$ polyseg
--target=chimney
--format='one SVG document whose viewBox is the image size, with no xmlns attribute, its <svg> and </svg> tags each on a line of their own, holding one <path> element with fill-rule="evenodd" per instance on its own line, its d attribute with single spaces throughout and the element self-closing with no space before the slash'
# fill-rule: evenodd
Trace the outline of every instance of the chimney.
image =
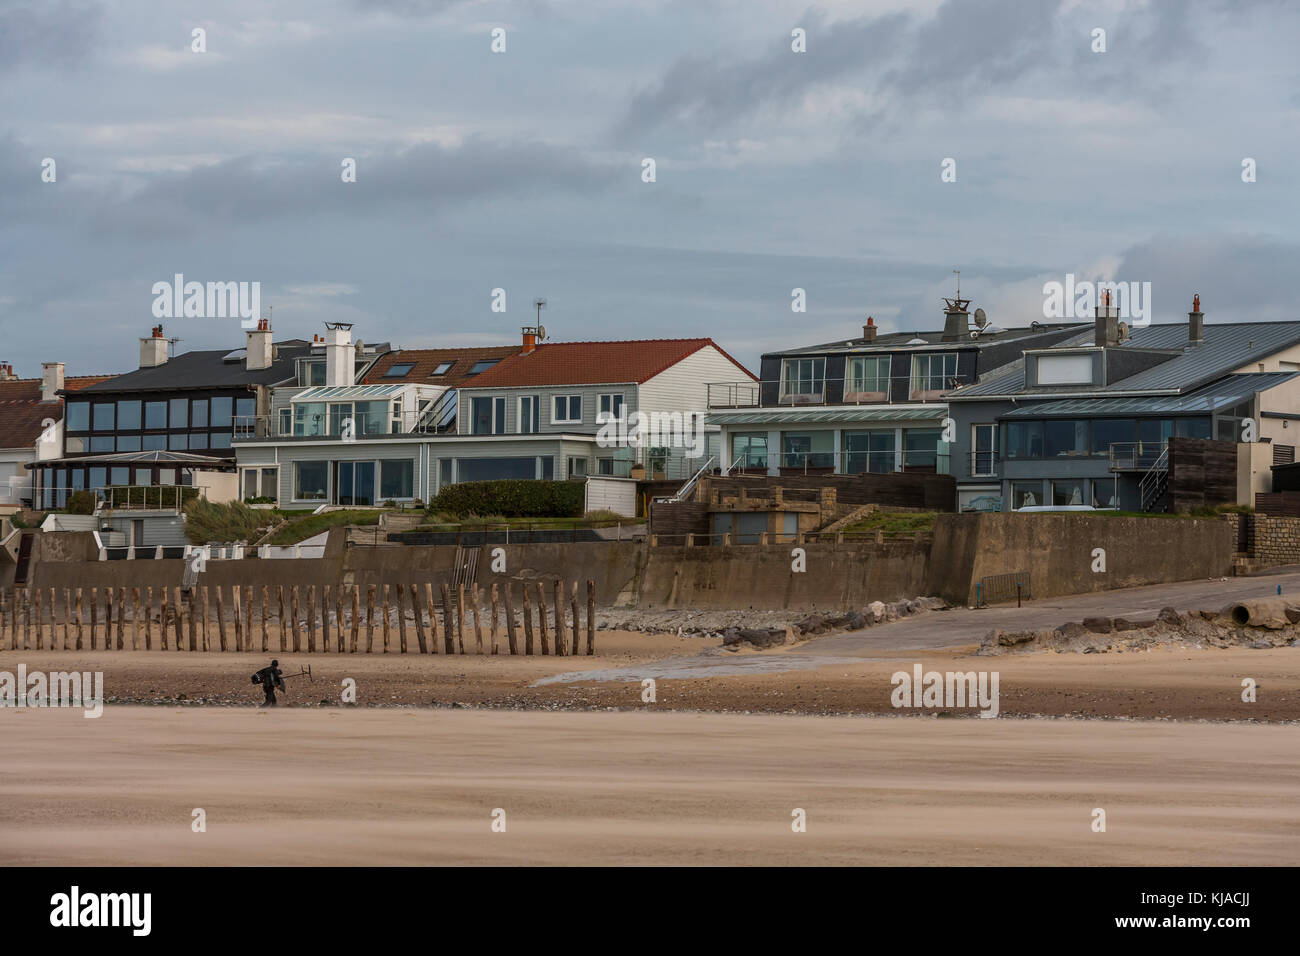
<svg viewBox="0 0 1300 956">
<path fill-rule="evenodd" d="M 16 380 L 17 378 L 16 374 L 13 371 L 12 363 L 0 363 L 0 381 L 7 381 Z"/>
<path fill-rule="evenodd" d="M 1097 347 L 1110 347 L 1117 346 L 1119 342 L 1118 313 L 1118 306 L 1111 307 L 1111 291 L 1106 289 L 1103 293 L 1103 301 L 1095 308 L 1095 343 Z"/>
<path fill-rule="evenodd" d="M 874 318 L 869 315 L 866 325 L 863 326 L 863 338 L 864 342 L 869 344 L 875 342 L 877 333 L 877 328 L 874 323 Z"/>
<path fill-rule="evenodd" d="M 143 369 L 160 366 L 168 361 L 168 341 L 163 334 L 163 326 L 160 324 L 152 328 L 150 337 L 140 339 L 140 356 L 139 367 Z"/>
<path fill-rule="evenodd" d="M 522 354 L 528 354 L 535 350 L 537 342 L 537 331 L 536 327 L 523 327 L 522 330 L 523 339 Z"/>
<path fill-rule="evenodd" d="M 64 388 L 65 376 L 65 364 L 61 362 L 47 362 L 42 364 L 41 402 L 54 402 L 59 400 L 58 391 Z"/>
<path fill-rule="evenodd" d="M 336 322 L 326 324 L 326 334 L 324 338 L 326 355 L 326 386 L 350 386 L 354 384 L 355 370 L 355 352 L 351 336 L 352 323 Z"/>
<path fill-rule="evenodd" d="M 1199 293 L 1194 295 L 1193 310 L 1188 313 L 1189 321 L 1189 344 L 1198 345 L 1203 344 L 1203 326 L 1204 316 L 1200 305 Z"/>
<path fill-rule="evenodd" d="M 961 341 L 967 337 L 969 328 L 967 307 L 970 301 L 958 298 L 951 299 L 945 298 L 946 307 L 945 312 L 945 325 L 941 341 L 946 342 L 954 342 Z"/>
<path fill-rule="evenodd" d="M 246 347 L 245 368 L 250 371 L 267 369 L 272 365 L 273 353 L 270 320 L 266 318 L 260 318 L 256 328 L 246 332 Z"/>
</svg>

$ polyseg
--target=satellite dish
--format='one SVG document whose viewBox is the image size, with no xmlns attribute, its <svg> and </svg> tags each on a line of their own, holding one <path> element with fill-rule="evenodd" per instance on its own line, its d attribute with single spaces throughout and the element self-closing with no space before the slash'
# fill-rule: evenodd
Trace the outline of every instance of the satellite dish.
<svg viewBox="0 0 1300 956">
<path fill-rule="evenodd" d="M 544 340 L 546 337 L 546 328 L 542 325 L 538 325 L 537 332 L 539 340 Z"/>
<path fill-rule="evenodd" d="M 982 329 L 986 326 L 988 320 L 985 311 L 981 308 L 977 308 L 974 314 L 974 321 L 977 328 Z"/>
<path fill-rule="evenodd" d="M 980 334 L 979 330 L 971 330 L 969 334 L 972 339 L 977 339 Z"/>
</svg>

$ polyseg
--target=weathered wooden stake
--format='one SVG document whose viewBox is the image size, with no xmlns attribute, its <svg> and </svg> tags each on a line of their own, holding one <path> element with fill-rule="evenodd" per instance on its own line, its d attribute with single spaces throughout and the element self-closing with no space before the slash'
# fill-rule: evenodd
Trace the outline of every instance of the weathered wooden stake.
<svg viewBox="0 0 1300 956">
<path fill-rule="evenodd" d="M 227 632 L 224 608 L 224 595 L 222 586 L 218 585 L 215 587 L 216 605 L 216 611 L 220 649 L 223 653 L 228 650 L 227 641 Z"/>
<path fill-rule="evenodd" d="M 200 591 L 201 599 L 201 624 L 202 650 L 207 653 L 210 648 L 208 629 L 208 623 L 210 614 L 209 603 L 209 590 L 207 586 L 202 586 Z"/>
<path fill-rule="evenodd" d="M 539 630 L 541 654 L 546 655 L 550 654 L 546 621 L 547 609 L 544 585 L 539 580 L 536 585 L 537 589 L 539 613 Z"/>
<path fill-rule="evenodd" d="M 400 582 L 395 585 L 396 592 L 395 599 L 399 638 L 399 649 L 402 654 L 407 653 L 407 635 L 405 617 L 403 606 L 403 598 L 405 590 L 405 586 Z"/>
<path fill-rule="evenodd" d="M 507 639 L 510 655 L 518 655 L 518 650 L 516 632 L 516 626 L 511 595 L 511 584 L 508 580 L 505 585 L 504 594 L 505 618 Z"/>
<path fill-rule="evenodd" d="M 240 585 L 232 585 L 233 624 L 234 632 L 234 650 L 241 653 L 245 651 L 243 634 L 244 630 L 242 616 L 241 600 L 242 596 Z"/>
<path fill-rule="evenodd" d="M 483 637 L 480 619 L 480 593 L 478 585 L 474 583 L 471 594 L 473 603 L 472 609 L 475 635 L 476 654 L 483 655 L 484 651 Z"/>
<path fill-rule="evenodd" d="M 428 652 L 425 629 L 423 619 L 423 610 L 419 592 L 421 586 L 412 582 L 409 586 L 410 602 L 414 617 L 414 623 L 419 651 L 422 655 Z"/>
<path fill-rule="evenodd" d="M 292 639 L 292 651 L 298 654 L 301 650 L 300 631 L 300 611 L 299 590 L 297 585 L 292 585 L 291 590 L 291 612 L 290 627 Z"/>
<path fill-rule="evenodd" d="M 42 590 L 38 587 L 35 591 L 35 649 L 39 651 L 44 649 L 43 642 L 43 603 Z"/>
<path fill-rule="evenodd" d="M 443 626 L 444 648 L 446 654 L 455 654 L 455 649 L 453 638 L 453 613 L 449 585 L 444 581 L 440 586 L 443 609 Z"/>
<path fill-rule="evenodd" d="M 357 585 L 352 585 L 352 607 L 350 627 L 350 653 L 356 653 L 357 649 L 359 622 L 359 591 Z"/>
<path fill-rule="evenodd" d="M 284 587 L 283 585 L 277 585 L 279 609 L 279 631 L 278 648 L 280 653 L 284 653 L 287 647 L 288 631 L 288 618 L 286 601 Z"/>
<path fill-rule="evenodd" d="M 494 581 L 491 586 L 491 608 L 490 631 L 490 642 L 491 646 L 490 653 L 494 655 L 498 654 L 498 615 L 499 611 L 498 596 L 498 585 Z"/>
<path fill-rule="evenodd" d="M 183 607 L 180 588 L 174 588 L 172 590 L 174 602 L 173 622 L 174 636 L 174 650 L 180 652 L 183 648 L 183 625 L 182 621 Z"/>
<path fill-rule="evenodd" d="M 534 635 L 532 621 L 532 609 L 527 582 L 524 582 L 522 589 L 522 608 L 525 637 L 525 655 L 532 655 L 534 651 Z"/>
<path fill-rule="evenodd" d="M 187 605 L 189 640 L 189 652 L 196 652 L 199 648 L 199 633 L 198 612 L 200 608 L 199 595 L 196 588 L 191 588 L 188 597 Z"/>
<path fill-rule="evenodd" d="M 555 652 L 557 656 L 564 656 L 566 652 L 566 634 L 564 604 L 564 590 L 563 581 L 557 578 L 554 584 L 554 594 Z"/>
<path fill-rule="evenodd" d="M 99 603 L 97 587 L 91 587 L 89 597 L 90 611 L 89 634 L 89 649 L 93 651 L 96 649 Z"/>
<path fill-rule="evenodd" d="M 373 613 L 374 609 L 376 585 L 367 585 L 367 609 L 366 616 L 367 628 L 366 651 L 368 654 L 373 652 L 374 626 Z"/>
<path fill-rule="evenodd" d="M 62 650 L 69 650 L 72 606 L 71 601 L 71 589 L 66 587 L 63 590 L 63 635 Z M 0 616 L 0 629 L 2 629 L 3 623 L 2 613 Z M 0 641 L 2 641 L 2 635 L 0 635 Z"/>
<path fill-rule="evenodd" d="M 120 651 L 124 649 L 124 637 L 125 619 L 127 599 L 126 598 L 126 589 L 123 587 L 118 589 L 118 609 L 116 635 L 116 649 Z"/>
<path fill-rule="evenodd" d="M 168 589 L 164 586 L 160 588 L 160 648 L 163 652 L 168 650 Z"/>
<path fill-rule="evenodd" d="M 431 582 L 426 582 L 424 586 L 425 598 L 429 620 L 430 653 L 439 654 L 437 616 L 432 586 Z"/>
<path fill-rule="evenodd" d="M 594 656 L 594 646 L 596 625 L 595 620 L 595 587 L 594 580 L 588 579 L 587 584 L 587 656 Z"/>
<path fill-rule="evenodd" d="M 572 637 L 571 656 L 577 656 L 580 650 L 579 646 L 581 631 L 578 592 L 578 581 L 574 580 L 571 586 L 571 591 Z"/>
<path fill-rule="evenodd" d="M 308 653 L 314 653 L 316 649 L 316 636 L 317 632 L 316 609 L 316 585 L 309 585 L 307 589 L 308 591 L 308 640 L 307 647 Z"/>
<path fill-rule="evenodd" d="M 152 586 L 146 586 L 144 598 L 144 633 L 145 651 L 152 651 L 152 622 L 153 590 Z"/>
<path fill-rule="evenodd" d="M 457 596 L 457 643 L 458 653 L 464 654 L 465 604 L 465 590 L 463 582 L 458 585 Z"/>
<path fill-rule="evenodd" d="M 382 625 L 383 651 L 385 654 L 389 652 L 390 628 L 389 585 L 385 583 L 382 587 Z"/>
<path fill-rule="evenodd" d="M 138 650 L 138 646 L 140 626 L 140 601 L 141 595 L 139 586 L 133 586 L 131 590 L 133 611 L 132 618 L 131 641 L 131 650 Z"/>
<path fill-rule="evenodd" d="M 328 653 L 330 648 L 330 624 L 329 620 L 330 612 L 330 585 L 322 585 L 321 618 L 322 646 L 322 653 Z"/>
<path fill-rule="evenodd" d="M 267 585 L 263 585 L 261 589 L 261 605 L 260 609 L 261 629 L 261 653 L 266 654 L 269 650 L 269 589 Z"/>
</svg>

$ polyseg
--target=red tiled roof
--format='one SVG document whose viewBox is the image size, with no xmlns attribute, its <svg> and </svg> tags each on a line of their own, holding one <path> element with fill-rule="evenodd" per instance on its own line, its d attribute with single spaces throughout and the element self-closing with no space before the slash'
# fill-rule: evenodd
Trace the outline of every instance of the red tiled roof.
<svg viewBox="0 0 1300 956">
<path fill-rule="evenodd" d="M 756 377 L 709 338 L 544 343 L 528 354 L 517 354 L 475 377 L 466 387 L 517 387 L 627 383 L 643 383 L 703 348 L 711 346 L 735 365 L 745 376 Z"/>
<path fill-rule="evenodd" d="M 391 351 L 381 356 L 364 378 L 362 384 L 378 384 L 401 383 L 457 386 L 469 378 L 468 372 L 477 362 L 488 359 L 503 360 L 519 351 L 521 346 L 494 346 L 486 347 L 435 349 L 410 349 Z M 414 367 L 403 377 L 384 377 L 391 366 L 414 362 Z M 432 375 L 433 371 L 440 365 L 449 362 L 453 364 L 443 375 Z"/>
<path fill-rule="evenodd" d="M 64 408 L 62 399 L 46 403 L 41 402 L 41 379 L 17 379 L 0 382 L 0 448 L 25 448 L 33 445 L 43 430 L 43 422 L 47 419 L 62 420 Z M 66 377 L 64 384 L 65 390 L 77 390 L 107 380 L 111 375 Z"/>
</svg>

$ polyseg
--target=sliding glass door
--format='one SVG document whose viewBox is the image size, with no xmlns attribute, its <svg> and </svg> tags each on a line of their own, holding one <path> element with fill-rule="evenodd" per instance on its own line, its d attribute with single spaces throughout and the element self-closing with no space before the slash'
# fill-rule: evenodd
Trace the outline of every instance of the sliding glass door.
<svg viewBox="0 0 1300 956">
<path fill-rule="evenodd" d="M 335 480 L 336 496 L 336 503 L 340 505 L 371 506 L 375 504 L 375 461 L 341 461 L 337 463 Z"/>
</svg>

